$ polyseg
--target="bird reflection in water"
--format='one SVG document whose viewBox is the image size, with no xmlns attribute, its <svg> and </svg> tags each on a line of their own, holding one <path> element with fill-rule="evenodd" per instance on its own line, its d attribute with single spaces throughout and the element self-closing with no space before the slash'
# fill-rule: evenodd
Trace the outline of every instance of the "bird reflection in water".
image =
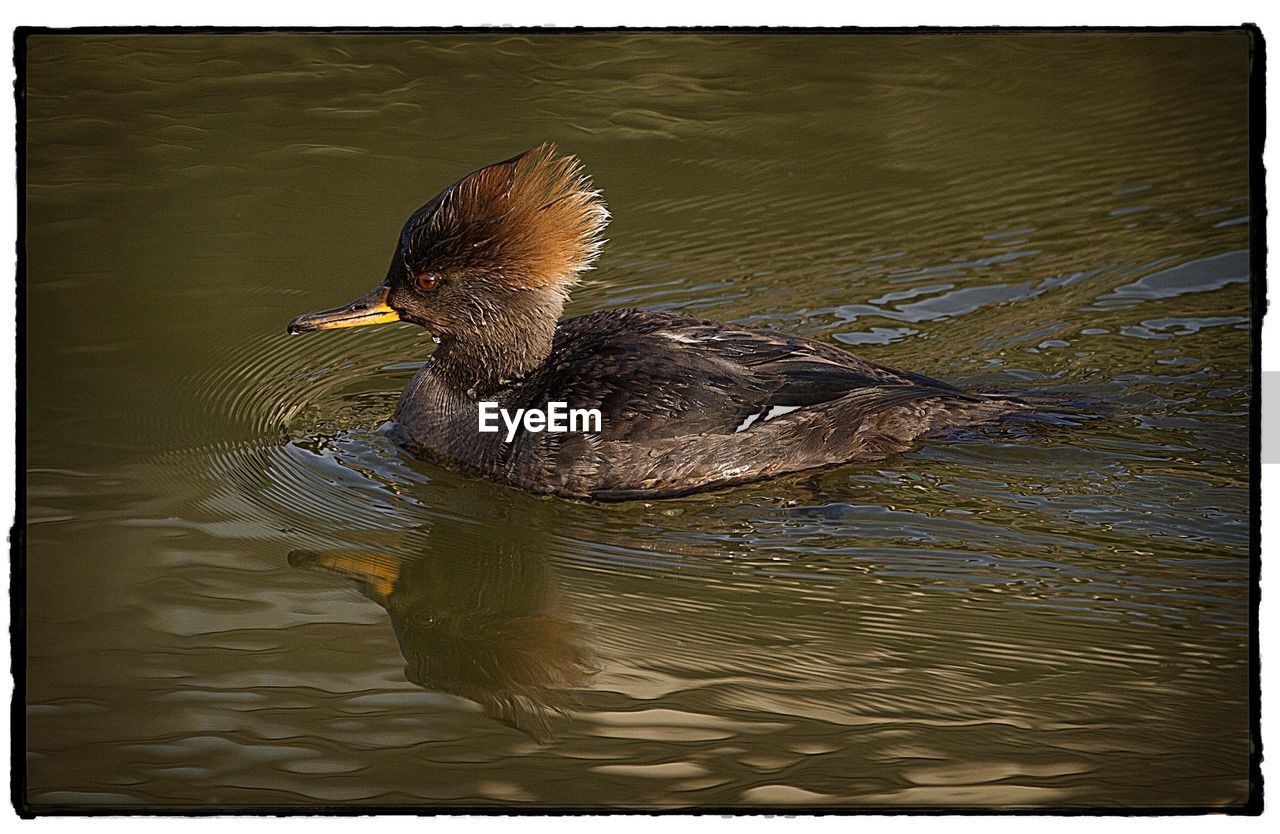
<svg viewBox="0 0 1280 834">
<path fill-rule="evenodd" d="M 537 537 L 524 530 L 521 543 L 504 540 L 495 545 L 491 531 L 466 522 L 437 519 L 430 532 L 432 546 L 422 556 L 406 557 L 388 553 L 318 553 L 299 551 L 288 556 L 292 566 L 340 575 L 358 582 L 364 594 L 386 609 L 406 663 L 404 676 L 417 686 L 467 698 L 481 705 L 485 714 L 544 742 L 550 740 L 557 716 L 566 717 L 572 690 L 584 684 L 596 669 L 582 626 L 563 604 L 553 569 Z M 483 533 L 491 537 L 483 547 L 478 545 Z"/>
</svg>

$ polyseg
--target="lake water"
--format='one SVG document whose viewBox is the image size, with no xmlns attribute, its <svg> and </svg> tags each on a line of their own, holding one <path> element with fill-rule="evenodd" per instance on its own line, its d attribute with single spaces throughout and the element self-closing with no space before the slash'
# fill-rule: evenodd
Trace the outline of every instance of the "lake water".
<svg viewBox="0 0 1280 834">
<path fill-rule="evenodd" d="M 35 810 L 345 805 L 418 806 L 1200 807 L 1244 804 L 1250 787 L 1250 299 L 1247 34 L 815 35 L 614 34 L 37 36 L 27 42 L 27 800 Z M 292 316 L 350 301 L 381 280 L 403 218 L 459 175 L 548 140 L 581 157 L 614 212 L 605 254 L 572 298 L 570 314 L 634 305 L 804 334 L 902 368 L 985 389 L 1076 392 L 1114 404 L 1115 414 L 1077 426 L 1025 426 L 949 435 L 883 461 L 687 499 L 603 506 L 536 497 L 421 464 L 397 450 L 380 428 L 432 342 L 411 324 L 286 337 Z"/>
</svg>

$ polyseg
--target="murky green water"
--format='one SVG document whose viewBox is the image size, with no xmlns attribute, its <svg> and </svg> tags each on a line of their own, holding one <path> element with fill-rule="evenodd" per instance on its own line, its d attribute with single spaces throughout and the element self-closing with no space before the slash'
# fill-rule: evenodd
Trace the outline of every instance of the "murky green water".
<svg viewBox="0 0 1280 834">
<path fill-rule="evenodd" d="M 477 805 L 1195 806 L 1243 803 L 1248 791 L 1248 317 L 1247 36 L 1241 34 L 1141 36 L 257 36 L 32 38 L 28 66 L 28 800 L 36 806 Z M 959 434 L 875 464 L 668 503 L 598 506 L 535 498 L 408 460 L 378 430 L 432 343 L 409 324 L 289 339 L 283 327 L 295 314 L 348 301 L 381 279 L 403 217 L 461 174 L 547 140 L 581 156 L 615 213 L 604 258 L 573 298 L 570 313 L 633 305 L 778 328 L 842 344 L 878 361 L 976 386 L 1078 391 L 1116 403 L 1116 415 L 1087 425 Z"/>
</svg>

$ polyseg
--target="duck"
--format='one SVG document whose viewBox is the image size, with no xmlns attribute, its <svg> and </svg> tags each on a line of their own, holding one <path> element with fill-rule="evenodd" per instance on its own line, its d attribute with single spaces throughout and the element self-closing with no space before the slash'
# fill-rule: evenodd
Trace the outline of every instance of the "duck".
<svg viewBox="0 0 1280 834">
<path fill-rule="evenodd" d="M 944 381 L 876 363 L 829 344 L 801 336 L 653 310 L 609 309 L 561 319 L 570 292 L 600 255 L 610 213 L 579 159 L 547 143 L 464 176 L 411 214 L 402 227 L 384 280 L 372 291 L 346 306 L 299 316 L 287 325 L 289 334 L 399 322 L 411 323 L 427 331 L 436 347 L 403 392 L 387 428 L 394 441 L 422 460 L 532 492 L 597 502 L 670 498 L 883 458 L 947 430 L 990 423 L 1037 408 L 1036 402 L 1014 395 L 967 390 Z M 599 417 L 572 431 L 544 431 L 529 419 L 507 431 L 480 431 L 484 416 L 497 407 L 519 415 L 557 402 Z"/>
</svg>

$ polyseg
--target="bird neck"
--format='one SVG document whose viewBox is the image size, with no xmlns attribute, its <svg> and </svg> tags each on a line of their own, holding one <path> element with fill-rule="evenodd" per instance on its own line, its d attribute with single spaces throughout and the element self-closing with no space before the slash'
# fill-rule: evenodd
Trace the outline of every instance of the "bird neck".
<svg viewBox="0 0 1280 834">
<path fill-rule="evenodd" d="M 432 359 L 431 365 L 435 376 L 449 387 L 473 399 L 523 376 L 540 366 L 550 354 L 558 321 L 563 309 L 565 298 L 561 293 L 526 291 L 520 298 L 504 299 L 502 304 L 478 306 L 472 311 L 473 328 L 466 332 L 444 336 Z"/>
</svg>

